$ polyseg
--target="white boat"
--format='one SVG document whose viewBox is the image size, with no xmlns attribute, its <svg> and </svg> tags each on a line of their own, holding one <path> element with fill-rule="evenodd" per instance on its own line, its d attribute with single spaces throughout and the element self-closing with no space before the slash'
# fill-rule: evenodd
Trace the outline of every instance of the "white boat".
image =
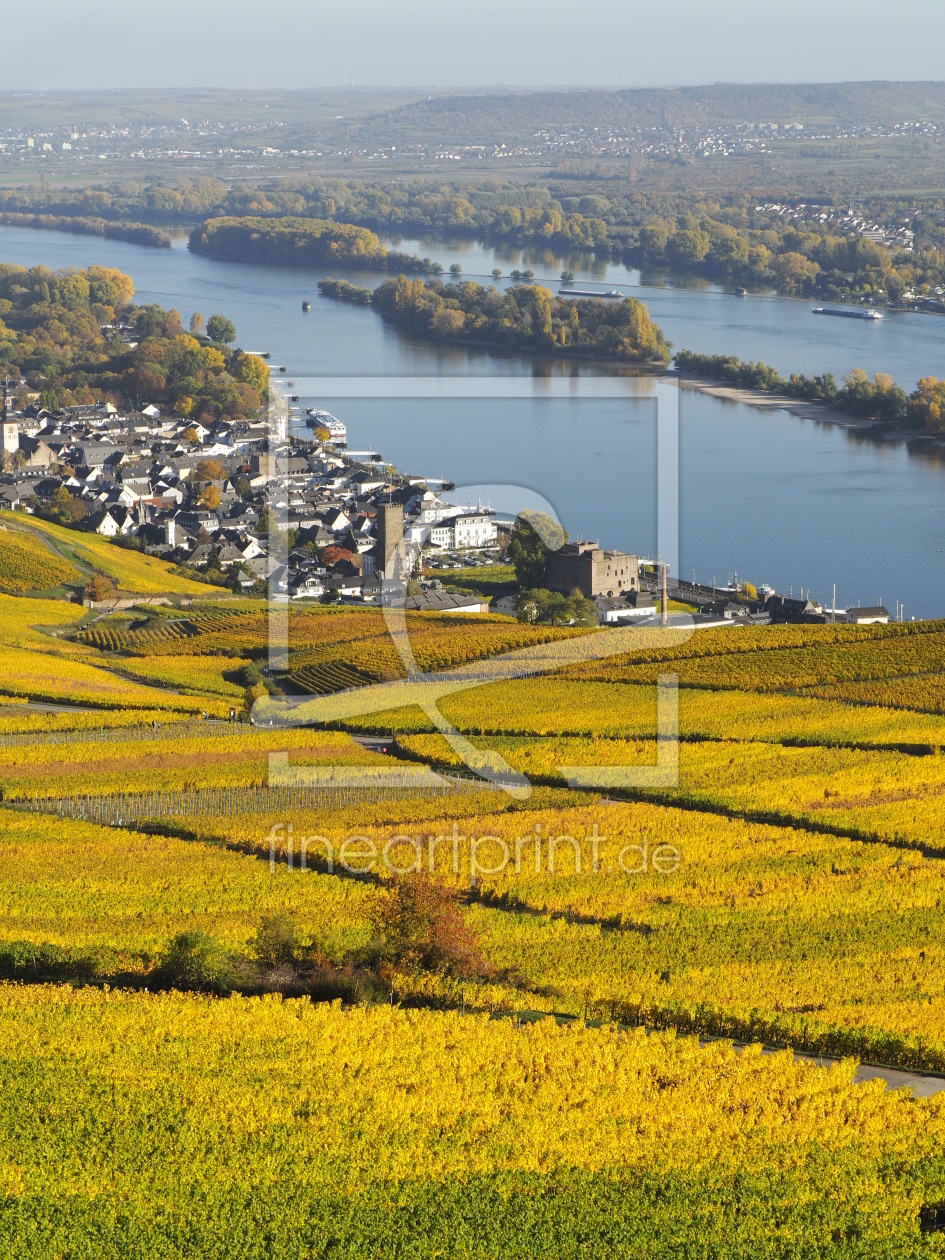
<svg viewBox="0 0 945 1260">
<path fill-rule="evenodd" d="M 346 444 L 347 431 L 345 424 L 323 409 L 315 408 L 308 408 L 306 414 L 308 418 L 306 424 L 311 429 L 323 428 L 328 430 L 332 442 L 339 444 Z"/>
</svg>

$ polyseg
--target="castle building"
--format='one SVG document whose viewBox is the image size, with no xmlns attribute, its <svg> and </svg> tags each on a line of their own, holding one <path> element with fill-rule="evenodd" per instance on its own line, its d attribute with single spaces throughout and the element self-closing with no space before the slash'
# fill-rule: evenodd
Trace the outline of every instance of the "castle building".
<svg viewBox="0 0 945 1260">
<path fill-rule="evenodd" d="M 639 591 L 639 558 L 633 554 L 610 550 L 602 550 L 597 544 L 583 541 L 565 543 L 561 548 L 548 554 L 545 581 L 546 588 L 568 595 L 576 588 L 588 599 L 598 596 L 614 597 Z"/>
</svg>

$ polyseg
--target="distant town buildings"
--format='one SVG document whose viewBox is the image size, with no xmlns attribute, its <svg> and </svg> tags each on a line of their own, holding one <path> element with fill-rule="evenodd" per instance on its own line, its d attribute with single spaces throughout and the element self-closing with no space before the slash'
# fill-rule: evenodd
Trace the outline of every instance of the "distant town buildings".
<svg viewBox="0 0 945 1260">
<path fill-rule="evenodd" d="M 332 599 L 377 602 L 387 597 L 384 584 L 405 573 L 393 561 L 402 546 L 407 574 L 420 572 L 422 555 L 482 553 L 497 549 L 498 525 L 491 509 L 444 501 L 417 479 L 399 475 L 376 459 L 354 459 L 333 442 L 295 438 L 273 447 L 268 423 L 224 420 L 202 423 L 148 406 L 126 414 L 105 403 L 48 411 L 37 400 L 15 413 L 8 407 L 3 411 L 0 509 L 40 511 L 105 538 L 134 540 L 148 554 L 221 577 L 236 589 L 262 589 L 265 582 L 294 599 Z M 455 612 L 483 600 L 458 599 L 433 589 L 427 606 Z M 270 573 L 270 540 L 273 532 L 289 535 L 287 559 Z"/>
<path fill-rule="evenodd" d="M 444 589 L 454 568 L 498 564 L 513 521 L 500 521 L 489 507 L 451 502 L 418 478 L 398 474 L 374 455 L 356 459 L 331 441 L 292 437 L 273 446 L 268 422 L 218 420 L 201 423 L 148 406 L 123 414 L 107 402 L 48 411 L 36 400 L 18 412 L 3 409 L 0 509 L 36 512 L 190 569 L 234 590 L 283 594 L 294 600 L 311 599 L 383 604 L 407 588 L 407 609 L 446 613 L 491 611 L 517 616 L 515 585 L 491 602 L 476 593 Z M 596 604 L 600 624 L 639 623 L 657 615 L 657 567 L 633 554 L 577 539 L 548 554 L 544 586 L 568 597 L 576 591 Z M 807 598 L 785 597 L 764 586 L 758 599 L 746 599 L 739 589 L 692 588 L 674 578 L 671 588 L 692 606 L 695 624 L 737 627 L 744 624 L 841 621 L 860 626 L 889 622 L 890 613 L 882 605 L 833 611 Z"/>
</svg>

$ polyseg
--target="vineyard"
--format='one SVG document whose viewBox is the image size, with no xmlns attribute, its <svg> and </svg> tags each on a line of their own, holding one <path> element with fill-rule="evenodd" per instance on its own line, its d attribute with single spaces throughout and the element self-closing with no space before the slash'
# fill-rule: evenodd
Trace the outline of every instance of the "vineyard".
<svg viewBox="0 0 945 1260">
<path fill-rule="evenodd" d="M 727 692 L 723 702 L 708 690 L 683 687 L 679 693 L 680 736 L 684 741 L 731 739 L 735 732 L 739 740 L 823 746 L 873 747 L 930 752 L 945 745 L 945 717 L 896 711 L 877 705 L 830 704 L 815 696 L 796 697 L 777 693 Z M 531 735 L 645 739 L 653 735 L 657 720 L 656 688 L 638 683 L 618 685 L 547 678 L 533 678 L 493 684 L 445 697 L 440 706 L 443 715 L 462 732 L 480 736 Z M 367 714 L 349 723 L 357 729 L 416 734 L 434 729 L 418 710 Z"/>
<path fill-rule="evenodd" d="M 62 556 L 78 565 L 101 573 L 113 580 L 119 590 L 144 595 L 165 594 L 207 596 L 209 589 L 206 585 L 176 575 L 168 564 L 153 557 L 117 547 L 97 535 L 69 529 L 32 516 L 29 520 L 29 528 L 49 540 Z"/>
<path fill-rule="evenodd" d="M 683 686 L 722 690 L 799 693 L 936 712 L 942 712 L 939 673 L 945 654 L 945 629 L 937 622 L 879 627 L 811 626 L 799 636 L 800 627 L 752 627 L 740 629 L 737 634 L 719 630 L 700 633 L 681 648 L 640 653 L 638 657 L 618 657 L 603 663 L 570 668 L 568 677 L 615 683 L 655 683 L 658 674 L 671 666 Z"/>
<path fill-rule="evenodd" d="M 348 663 L 335 661 L 329 661 L 319 664 L 296 666 L 291 675 L 291 680 L 299 690 L 315 695 L 331 694 L 350 688 L 368 685 L 376 679 L 372 675 Z"/>
<path fill-rule="evenodd" d="M 203 599 L 186 607 L 142 605 L 86 623 L 77 604 L 0 594 L 0 901 L 0 1069 L 8 1101 L 0 1128 L 0 1252 L 18 1257 L 74 1255 L 69 1239 L 88 1238 L 95 1254 L 149 1257 L 379 1255 L 707 1257 L 942 1256 L 941 1243 L 918 1229 L 922 1209 L 945 1200 L 945 1103 L 852 1082 L 852 1063 L 823 1068 L 726 1044 L 731 1040 L 945 1074 L 945 729 L 942 625 L 756 628 L 703 632 L 682 643 L 560 669 L 565 632 L 486 617 L 407 615 L 417 668 L 437 675 L 536 645 L 551 672 L 443 694 L 439 713 L 480 751 L 493 751 L 532 781 L 527 799 L 480 782 L 419 708 L 370 713 L 333 726 L 280 728 L 280 689 L 315 697 L 362 688 L 406 674 L 379 609 L 324 606 L 288 610 L 289 672 L 267 674 L 270 620 L 265 602 Z M 452 894 L 456 916 L 473 935 L 483 966 L 466 977 L 421 962 L 384 969 L 381 997 L 362 979 L 391 890 L 420 870 Z M 653 766 L 657 758 L 657 676 L 678 675 L 678 781 L 598 793 L 568 787 L 565 767 Z M 281 963 L 259 981 L 258 940 L 268 919 L 286 921 L 330 993 Z M 183 939 L 229 961 L 228 988 L 167 976 L 164 962 Z M 378 860 L 352 868 L 339 858 L 352 838 Z M 219 720 L 263 697 L 253 724 Z"/>
<path fill-rule="evenodd" d="M 399 1255 L 442 1255 L 560 1256 L 669 1257 L 716 1254 L 743 1260 L 789 1255 L 936 1257 L 942 1248 L 919 1231 L 920 1210 L 942 1192 L 942 1102 L 911 1103 L 901 1094 L 851 1084 L 851 1064 L 826 1071 L 806 1064 L 658 1035 L 575 1028 L 380 1008 L 347 1010 L 295 1001 L 8 986 L 0 988 L 0 1062 L 7 1087 L 3 1141 L 5 1209 L 0 1216 L 0 1248 L 11 1257 L 66 1254 L 70 1237 L 94 1238 L 98 1255 L 279 1260 L 322 1252 L 327 1238 L 336 1257 Z M 734 1198 L 738 1203 L 737 1238 L 729 1225 Z M 56 1177 L 48 1178 L 49 1149 L 55 1149 Z"/>
<path fill-rule="evenodd" d="M 41 539 L 24 531 L 13 532 L 6 528 L 0 536 L 0 592 L 10 594 L 49 589 L 60 585 L 78 582 L 81 575 L 76 567 L 56 554 L 55 550 L 43 543 Z"/>
<path fill-rule="evenodd" d="M 123 730 L 100 735 L 93 731 L 80 741 L 0 746 L 0 771 L 3 799 L 22 802 L 61 797 L 105 797 L 129 790 L 137 792 L 189 792 L 210 789 L 260 787 L 269 783 L 272 773 L 270 756 L 283 753 L 297 767 L 390 765 L 388 761 L 362 748 L 343 734 L 296 730 L 280 731 L 216 722 L 208 730 L 199 722 L 156 726 L 145 739 Z"/>
<path fill-rule="evenodd" d="M 198 633 L 190 621 L 161 621 L 142 629 L 124 628 L 122 623 L 113 620 L 104 625 L 94 625 L 76 634 L 76 641 L 106 652 L 148 652 L 159 650 Z"/>
<path fill-rule="evenodd" d="M 270 872 L 268 863 L 248 860 L 219 846 L 198 846 L 173 837 L 44 816 L 6 808 L 2 810 L 4 845 L 0 853 L 0 886 L 6 910 L 0 930 L 0 947 L 20 942 L 39 947 L 44 943 L 74 951 L 107 950 L 98 965 L 141 976 L 168 940 L 186 928 L 208 931 L 228 947 L 245 948 L 263 914 L 288 910 L 298 917 L 302 933 L 318 940 L 329 955 L 338 955 L 363 939 L 368 888 L 359 883 L 327 880 L 313 873 L 312 880 L 299 880 L 283 865 Z"/>
<path fill-rule="evenodd" d="M 198 713 L 213 706 L 214 702 L 172 693 L 125 679 L 110 670 L 91 663 L 89 658 L 81 658 L 28 648 L 0 648 L 0 693 L 13 697 L 98 708 L 143 709 L 166 708 Z M 216 716 L 223 716 L 223 701 L 216 703 Z"/>
</svg>

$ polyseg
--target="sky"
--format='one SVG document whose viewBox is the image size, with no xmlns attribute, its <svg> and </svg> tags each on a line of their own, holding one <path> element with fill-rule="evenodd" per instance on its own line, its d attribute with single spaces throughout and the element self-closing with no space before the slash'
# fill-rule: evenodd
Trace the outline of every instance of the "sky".
<svg viewBox="0 0 945 1260">
<path fill-rule="evenodd" d="M 358 86 L 641 86 L 744 82 L 820 82 L 873 79 L 941 79 L 945 0 L 580 0 L 477 0 L 464 4 L 441 0 L 229 0 L 224 5 L 175 0 L 143 5 L 130 0 L 43 0 L 4 5 L 4 89 L 198 86 L 314 88 L 354 84 Z M 29 50 L 26 56 L 12 55 L 17 46 Z"/>
</svg>

